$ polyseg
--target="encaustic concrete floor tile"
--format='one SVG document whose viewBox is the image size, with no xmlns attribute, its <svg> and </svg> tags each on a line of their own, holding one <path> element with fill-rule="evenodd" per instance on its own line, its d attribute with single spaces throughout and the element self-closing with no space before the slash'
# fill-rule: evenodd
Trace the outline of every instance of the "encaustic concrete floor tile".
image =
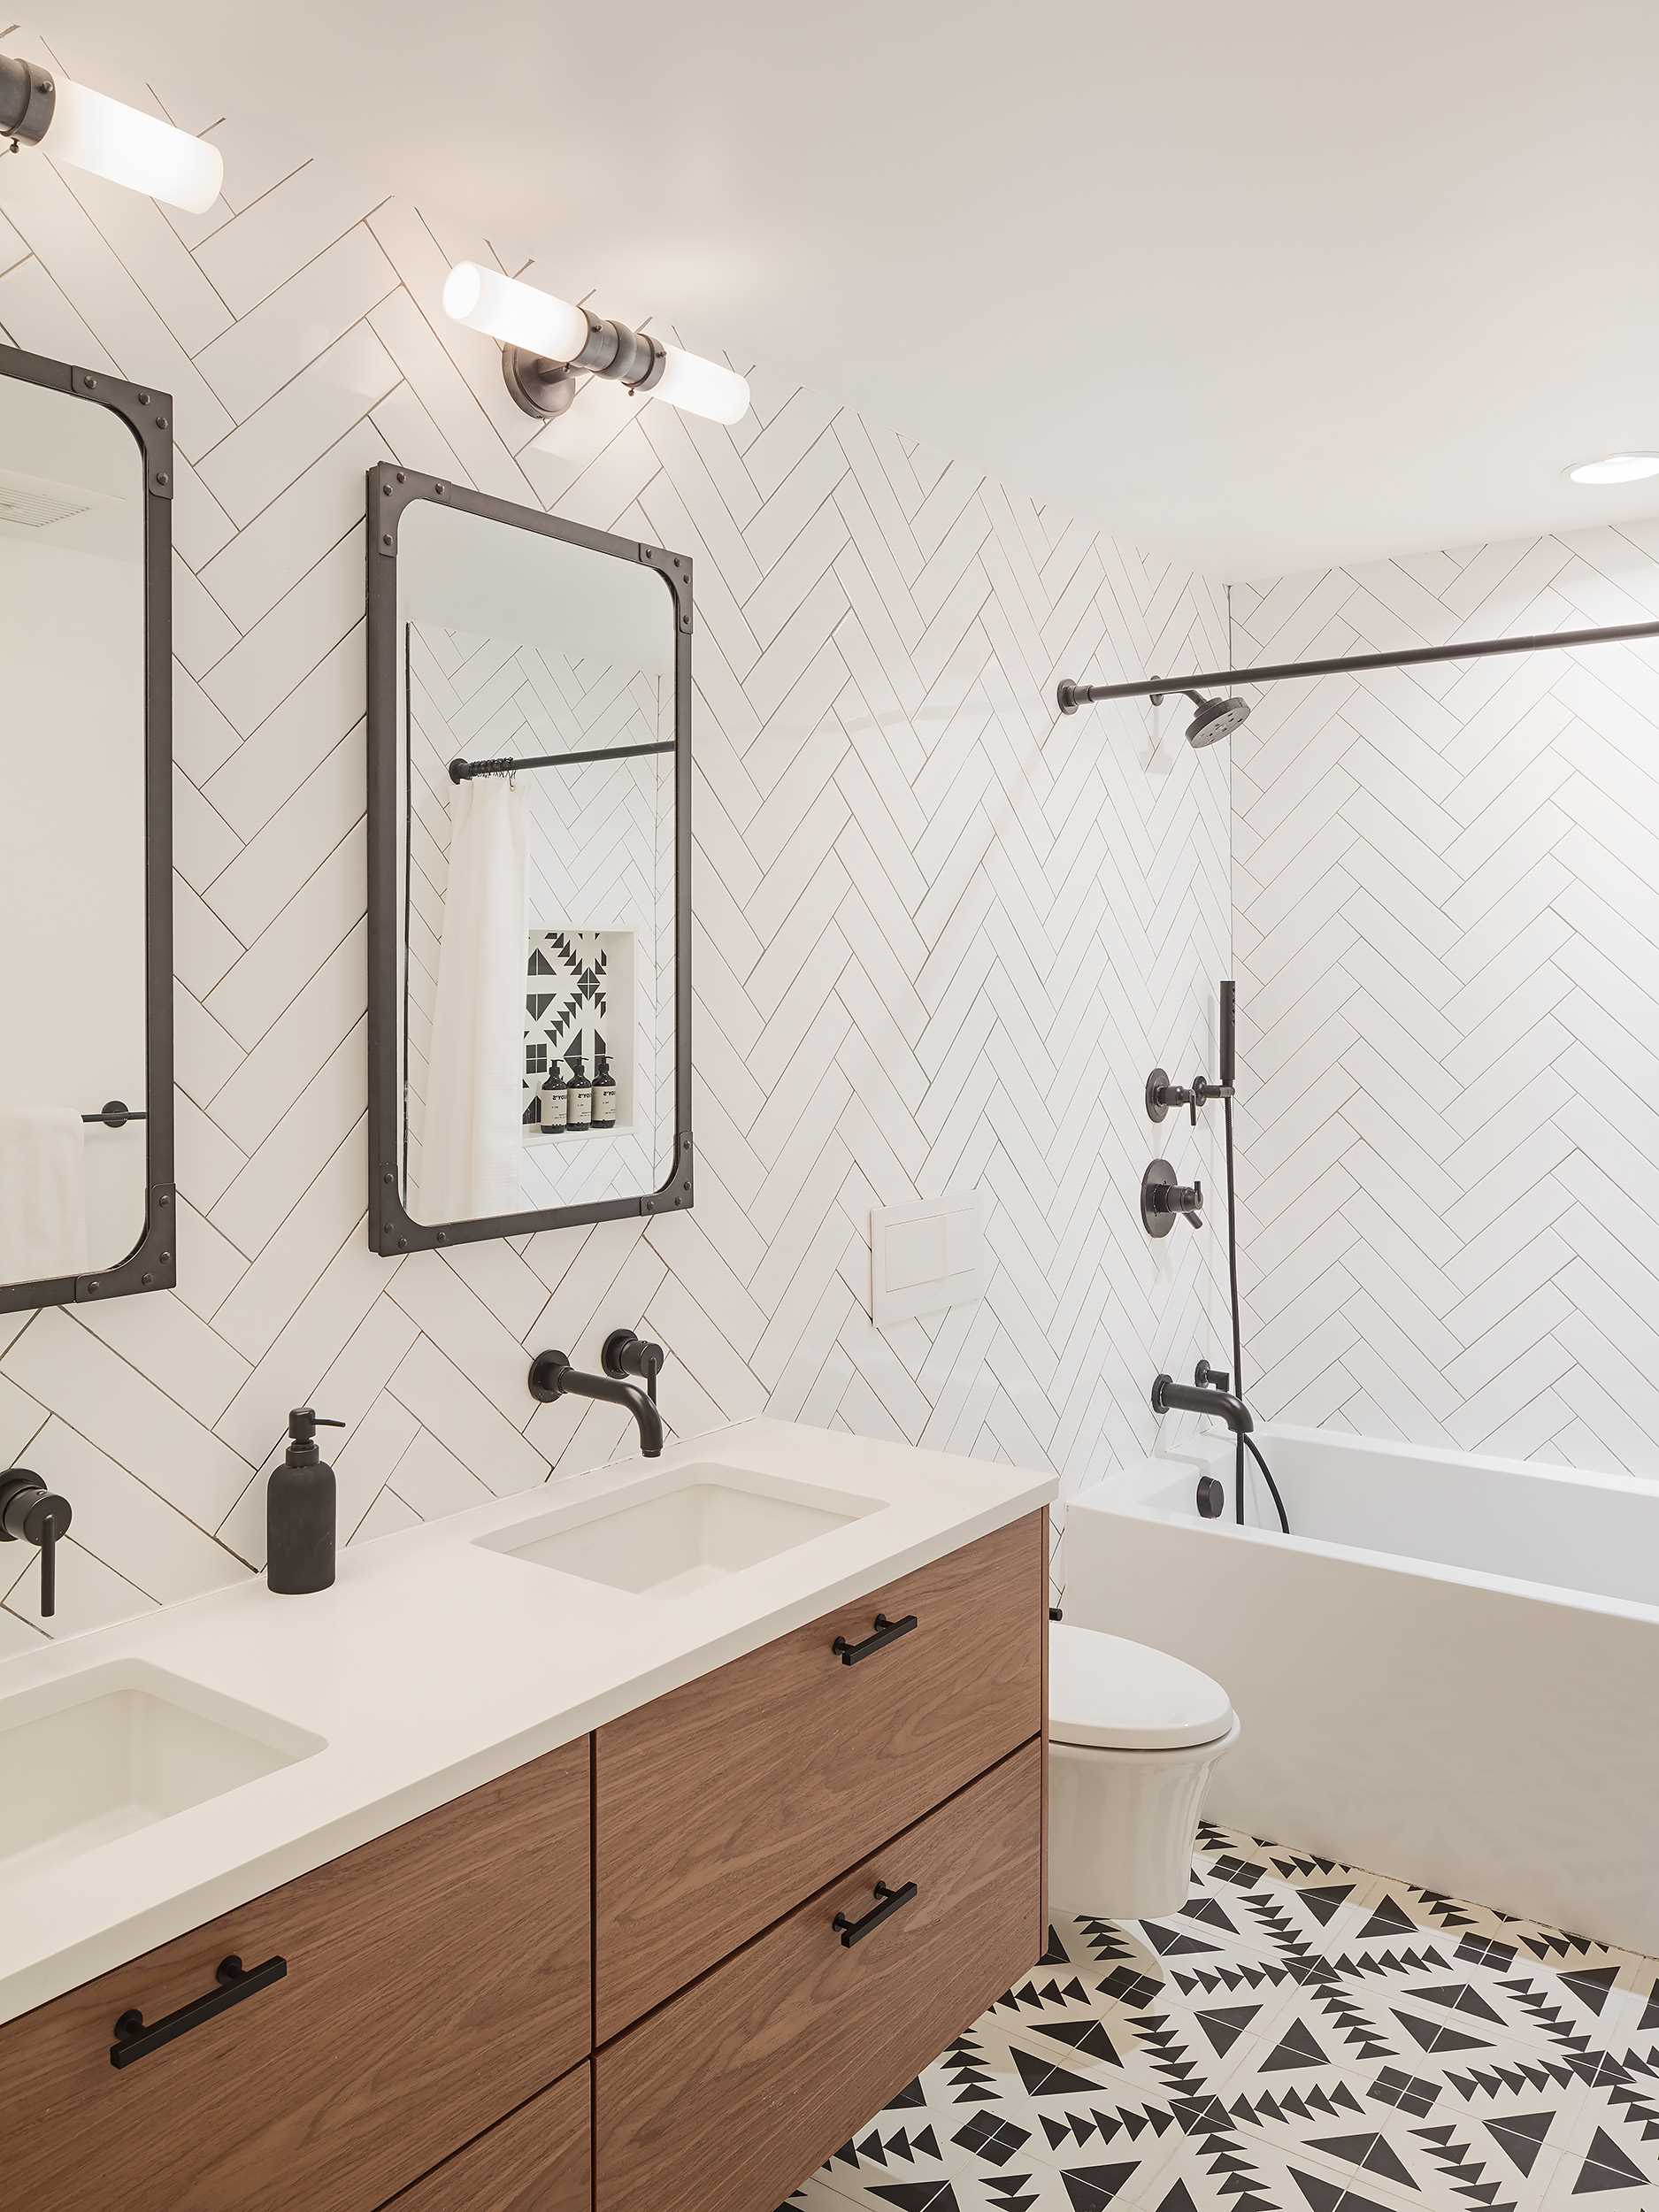
<svg viewBox="0 0 1659 2212">
<path fill-rule="evenodd" d="M 1082 1913 L 1056 1914 L 1046 1958 L 956 2040 L 789 2201 L 803 2212 L 1554 2212 L 1594 2200 L 1659 2212 L 1659 1963 L 1271 1841 L 1206 1826 L 1184 1908 L 1160 1921 L 1126 1923 Z"/>
</svg>

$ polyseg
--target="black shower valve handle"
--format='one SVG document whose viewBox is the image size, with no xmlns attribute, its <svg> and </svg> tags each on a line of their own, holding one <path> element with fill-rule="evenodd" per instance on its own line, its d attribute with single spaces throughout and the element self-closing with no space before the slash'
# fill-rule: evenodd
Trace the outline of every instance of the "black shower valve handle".
<svg viewBox="0 0 1659 2212">
<path fill-rule="evenodd" d="M 1143 1175 L 1141 1191 L 1141 1222 L 1150 1235 L 1159 1239 L 1168 1234 L 1178 1215 L 1187 1219 L 1194 1231 L 1203 1226 L 1202 1209 L 1206 1202 L 1200 1179 L 1188 1186 L 1179 1184 L 1169 1162 L 1160 1159 L 1151 1163 Z"/>
<path fill-rule="evenodd" d="M 1195 1230 L 1202 1226 L 1202 1210 L 1205 1201 L 1201 1180 L 1196 1179 L 1191 1186 L 1185 1186 L 1171 1182 L 1164 1186 L 1156 1202 L 1158 1210 L 1171 1217 L 1180 1216 Z"/>
<path fill-rule="evenodd" d="M 1179 1216 L 1186 1218 L 1195 1227 L 1202 1225 L 1202 1210 L 1205 1202 L 1201 1180 L 1196 1179 L 1190 1187 L 1172 1183 L 1165 1186 L 1159 1210 L 1171 1217 Z"/>
<path fill-rule="evenodd" d="M 1200 1109 L 1213 1100 L 1231 1100 L 1234 1094 L 1234 1085 L 1230 1082 L 1211 1082 L 1201 1072 L 1195 1076 L 1187 1094 L 1192 1126 L 1196 1130 Z"/>
</svg>

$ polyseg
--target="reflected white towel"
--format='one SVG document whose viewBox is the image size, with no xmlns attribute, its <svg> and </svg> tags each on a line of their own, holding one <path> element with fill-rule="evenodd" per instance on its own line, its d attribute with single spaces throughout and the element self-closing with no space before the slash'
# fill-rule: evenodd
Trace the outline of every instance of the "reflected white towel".
<svg viewBox="0 0 1659 2212">
<path fill-rule="evenodd" d="M 522 1125 L 527 943 L 526 818 L 523 797 L 504 776 L 471 780 L 456 786 L 425 1110 L 417 1217 L 432 1225 L 518 1211 L 521 1207 Z"/>
<path fill-rule="evenodd" d="M 17 1284 L 82 1272 L 88 1264 L 85 1129 L 78 1112 L 65 1109 L 0 1110 L 0 1282 Z"/>
</svg>

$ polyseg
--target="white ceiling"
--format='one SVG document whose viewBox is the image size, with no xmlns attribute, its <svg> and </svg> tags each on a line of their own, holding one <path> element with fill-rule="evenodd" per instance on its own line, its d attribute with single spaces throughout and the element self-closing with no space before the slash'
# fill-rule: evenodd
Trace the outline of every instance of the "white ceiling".
<svg viewBox="0 0 1659 2212">
<path fill-rule="evenodd" d="M 480 0 L 455 13 L 411 0 L 292 0 L 280 12 L 208 0 L 43 0 L 37 15 L 92 81 L 99 55 L 240 117 L 269 118 L 302 144 L 351 154 L 386 185 L 538 252 L 613 311 L 670 317 L 690 342 L 798 373 L 882 419 L 1130 537 L 1233 579 L 1659 511 L 1655 486 L 1588 492 L 1561 480 L 1566 464 L 1615 449 L 1659 446 L 1659 296 L 1654 241 L 1659 196 L 1659 5 L 1647 0 L 842 0 L 833 8 L 783 0 Z"/>
</svg>

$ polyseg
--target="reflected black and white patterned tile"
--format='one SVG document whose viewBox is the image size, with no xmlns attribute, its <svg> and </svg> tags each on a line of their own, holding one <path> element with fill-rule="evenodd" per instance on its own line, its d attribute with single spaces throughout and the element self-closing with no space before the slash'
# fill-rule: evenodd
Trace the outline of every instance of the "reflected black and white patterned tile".
<svg viewBox="0 0 1659 2212">
<path fill-rule="evenodd" d="M 1601 2200 L 1632 2212 L 1659 2212 L 1659 1962 L 1279 1845 L 1205 1825 L 1186 1906 L 1156 1924 L 1056 1915 L 1044 1961 L 1007 1993 L 816 2177 L 801 2212 L 1554 2212 Z"/>
</svg>

